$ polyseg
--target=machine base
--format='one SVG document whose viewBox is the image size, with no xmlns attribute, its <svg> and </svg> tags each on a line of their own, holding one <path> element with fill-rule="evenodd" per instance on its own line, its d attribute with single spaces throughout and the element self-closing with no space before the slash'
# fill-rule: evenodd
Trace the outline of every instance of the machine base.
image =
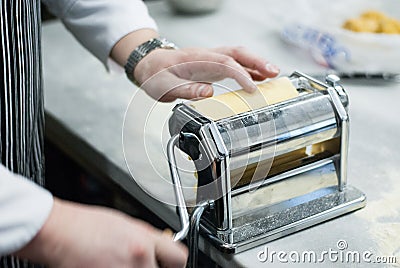
<svg viewBox="0 0 400 268">
<path fill-rule="evenodd" d="M 212 244 L 222 252 L 231 254 L 241 252 L 265 243 L 282 237 L 317 224 L 361 208 L 365 206 L 366 202 L 366 195 L 354 187 L 348 186 L 342 191 L 338 191 L 336 187 L 324 195 L 306 202 L 299 202 L 296 205 L 296 200 L 288 200 L 278 205 L 280 209 L 272 213 L 267 213 L 263 218 L 258 215 L 253 215 L 257 220 L 253 221 L 249 220 L 246 224 L 240 226 L 232 229 L 235 243 L 230 244 L 222 241 L 209 231 L 206 226 L 201 224 L 200 233 Z"/>
</svg>

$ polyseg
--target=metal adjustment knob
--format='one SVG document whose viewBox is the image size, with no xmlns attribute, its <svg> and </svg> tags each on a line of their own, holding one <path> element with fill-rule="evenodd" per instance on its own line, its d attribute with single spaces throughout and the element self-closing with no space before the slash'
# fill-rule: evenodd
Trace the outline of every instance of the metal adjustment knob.
<svg viewBox="0 0 400 268">
<path fill-rule="evenodd" d="M 334 74 L 330 74 L 326 76 L 326 83 L 330 86 L 335 87 L 339 85 L 338 83 L 340 80 L 340 78 L 336 75 Z"/>
</svg>

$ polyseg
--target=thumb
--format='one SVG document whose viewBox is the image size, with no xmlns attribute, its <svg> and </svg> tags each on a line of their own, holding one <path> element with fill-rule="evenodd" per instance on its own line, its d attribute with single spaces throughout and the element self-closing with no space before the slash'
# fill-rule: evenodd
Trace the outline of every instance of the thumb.
<svg viewBox="0 0 400 268">
<path fill-rule="evenodd" d="M 187 84 L 179 86 L 171 90 L 170 94 L 176 98 L 192 99 L 210 97 L 212 96 L 214 91 L 212 85 L 208 83 L 196 82 L 187 81 Z"/>
<path fill-rule="evenodd" d="M 142 84 L 141 88 L 145 90 L 151 97 L 159 101 L 166 102 L 170 102 L 176 100 L 177 98 L 190 99 L 209 97 L 213 95 L 213 88 L 211 84 L 206 82 L 196 81 L 192 81 L 180 78 L 171 73 L 167 72 L 163 72 L 154 76 L 144 83 Z"/>
<path fill-rule="evenodd" d="M 188 249 L 180 242 L 173 242 L 171 236 L 167 234 L 163 234 L 156 238 L 156 242 L 155 249 L 156 259 L 160 266 L 161 267 L 184 267 L 187 261 L 188 255 Z"/>
</svg>

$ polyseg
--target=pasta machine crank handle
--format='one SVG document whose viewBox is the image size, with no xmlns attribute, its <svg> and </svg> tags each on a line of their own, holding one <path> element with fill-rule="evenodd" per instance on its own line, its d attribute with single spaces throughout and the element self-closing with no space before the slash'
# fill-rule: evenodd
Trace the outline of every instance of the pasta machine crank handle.
<svg viewBox="0 0 400 268">
<path fill-rule="evenodd" d="M 173 235 L 173 241 L 179 241 L 184 239 L 187 235 L 189 231 L 189 216 L 187 211 L 181 183 L 176 163 L 174 148 L 178 143 L 179 139 L 179 134 L 176 134 L 170 139 L 167 145 L 167 153 L 170 171 L 175 194 L 177 203 L 181 226 L 181 230 Z"/>
</svg>

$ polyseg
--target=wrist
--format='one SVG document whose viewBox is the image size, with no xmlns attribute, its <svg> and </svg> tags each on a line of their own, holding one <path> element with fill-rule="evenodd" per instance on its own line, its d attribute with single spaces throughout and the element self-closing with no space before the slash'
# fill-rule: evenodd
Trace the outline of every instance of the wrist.
<svg viewBox="0 0 400 268">
<path fill-rule="evenodd" d="M 53 231 L 63 222 L 58 220 L 60 207 L 64 206 L 63 205 L 61 200 L 54 198 L 53 207 L 48 218 L 42 227 L 36 235 L 31 241 L 18 251 L 13 254 L 17 256 L 37 263 L 48 264 L 52 263 L 52 256 L 58 251 L 57 240 L 58 242 L 57 233 Z"/>
<path fill-rule="evenodd" d="M 139 85 L 138 81 L 136 80 L 134 75 L 136 67 L 140 61 L 155 50 L 160 49 L 178 49 L 174 43 L 168 41 L 164 38 L 160 39 L 161 38 L 153 38 L 141 44 L 134 49 L 129 56 L 127 61 L 124 67 L 127 76 L 131 81 L 137 85 Z"/>
<path fill-rule="evenodd" d="M 111 51 L 110 56 L 113 60 L 123 67 L 126 63 L 130 54 L 131 54 L 133 50 L 141 44 L 153 38 L 159 37 L 159 34 L 155 30 L 149 29 L 139 29 L 141 30 L 134 31 L 121 38 L 114 46 Z"/>
</svg>

